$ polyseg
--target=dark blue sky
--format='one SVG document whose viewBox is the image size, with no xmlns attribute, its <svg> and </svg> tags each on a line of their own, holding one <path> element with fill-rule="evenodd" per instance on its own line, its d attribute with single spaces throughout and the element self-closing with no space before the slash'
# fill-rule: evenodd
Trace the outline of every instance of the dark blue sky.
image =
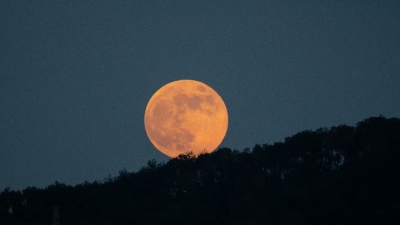
<svg viewBox="0 0 400 225">
<path fill-rule="evenodd" d="M 151 159 L 165 162 L 168 158 L 154 148 L 146 136 L 143 121 L 145 107 L 152 94 L 163 85 L 177 79 L 193 79 L 206 83 L 219 93 L 226 103 L 230 119 L 227 135 L 221 146 L 241 150 L 256 144 L 273 143 L 302 130 L 342 124 L 352 125 L 370 116 L 400 117 L 400 0 L 377 1 L 185 1 L 127 1 L 73 0 L 63 1 L 1 0 L 0 5 L 0 191 L 8 186 L 14 189 L 22 189 L 28 186 L 44 187 L 56 181 L 71 184 L 104 179 L 110 174 L 114 177 L 122 168 L 135 172 Z"/>
</svg>

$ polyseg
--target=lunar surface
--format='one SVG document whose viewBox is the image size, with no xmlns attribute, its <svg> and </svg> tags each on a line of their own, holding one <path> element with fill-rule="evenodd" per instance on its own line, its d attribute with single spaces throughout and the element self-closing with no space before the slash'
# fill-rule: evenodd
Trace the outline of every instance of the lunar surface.
<svg viewBox="0 0 400 225">
<path fill-rule="evenodd" d="M 227 109 L 221 97 L 212 88 L 201 82 L 192 80 L 179 80 L 167 84 L 159 89 L 150 99 L 146 108 L 144 117 L 145 129 L 150 140 L 157 149 L 169 157 L 175 157 L 181 154 L 191 151 L 197 155 L 203 151 L 210 152 L 214 151 L 220 144 L 224 138 L 228 127 L 228 116 Z"/>
</svg>

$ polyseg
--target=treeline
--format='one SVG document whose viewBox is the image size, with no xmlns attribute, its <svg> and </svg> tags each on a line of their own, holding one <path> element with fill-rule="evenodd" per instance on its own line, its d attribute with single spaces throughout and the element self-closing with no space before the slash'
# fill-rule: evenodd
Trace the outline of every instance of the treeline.
<svg viewBox="0 0 400 225">
<path fill-rule="evenodd" d="M 108 178 L 103 181 L 87 182 L 74 186 L 65 185 L 57 182 L 43 189 L 29 187 L 21 191 L 6 189 L 0 193 L 0 224 L 52 224 L 54 206 L 59 205 L 60 224 L 86 225 L 91 224 L 270 224 L 363 224 L 367 223 L 384 224 L 397 224 L 400 220 L 400 120 L 396 118 L 387 119 L 381 116 L 366 119 L 355 126 L 342 125 L 335 127 L 303 131 L 285 139 L 283 143 L 256 145 L 251 149 L 240 151 L 222 148 L 210 154 L 206 153 L 196 156 L 191 153 L 184 154 L 165 163 L 157 163 L 154 159 L 137 172 L 120 171 L 116 178 Z"/>
</svg>

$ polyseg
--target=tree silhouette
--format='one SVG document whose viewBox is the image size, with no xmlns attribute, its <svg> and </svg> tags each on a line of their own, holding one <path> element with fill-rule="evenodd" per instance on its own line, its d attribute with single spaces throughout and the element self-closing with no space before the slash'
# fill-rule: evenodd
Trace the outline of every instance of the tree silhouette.
<svg viewBox="0 0 400 225">
<path fill-rule="evenodd" d="M 368 118 L 358 123 L 354 127 L 345 125 L 302 131 L 278 143 L 258 145 L 242 151 L 221 148 L 212 153 L 204 152 L 198 155 L 189 152 L 172 159 L 165 163 L 161 163 L 151 160 L 137 172 L 129 172 L 123 168 L 115 178 L 109 177 L 102 181 L 88 182 L 72 186 L 56 182 L 43 189 L 33 187 L 29 187 L 21 191 L 14 191 L 7 188 L 0 193 L 0 224 L 50 224 L 54 204 L 60 205 L 61 220 L 62 224 L 221 224 L 362 224 L 374 222 L 381 224 L 393 224 L 400 219 L 400 120 L 396 118 L 389 119 L 381 116 Z"/>
</svg>

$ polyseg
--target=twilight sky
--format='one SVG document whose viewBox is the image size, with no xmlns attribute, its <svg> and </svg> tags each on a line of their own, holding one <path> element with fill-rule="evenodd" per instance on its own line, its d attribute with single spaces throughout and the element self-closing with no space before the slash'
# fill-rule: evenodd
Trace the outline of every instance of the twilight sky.
<svg viewBox="0 0 400 225">
<path fill-rule="evenodd" d="M 135 172 L 151 159 L 167 162 L 168 158 L 154 148 L 146 136 L 143 120 L 146 105 L 153 93 L 166 83 L 181 79 L 194 79 L 205 83 L 217 91 L 224 100 L 229 114 L 228 132 L 221 146 L 239 150 L 259 144 L 272 144 L 302 130 L 344 124 L 352 125 L 370 116 L 400 117 L 400 0 L 374 1 L 249 1 L 186 1 L 147 0 L 139 1 L 66 0 L 62 1 L 2 0 L 0 4 L 0 191 L 8 186 L 14 189 L 22 189 L 28 186 L 44 187 L 57 181 L 72 185 L 86 181 L 102 180 L 110 174 L 114 177 L 122 168 Z"/>
</svg>

